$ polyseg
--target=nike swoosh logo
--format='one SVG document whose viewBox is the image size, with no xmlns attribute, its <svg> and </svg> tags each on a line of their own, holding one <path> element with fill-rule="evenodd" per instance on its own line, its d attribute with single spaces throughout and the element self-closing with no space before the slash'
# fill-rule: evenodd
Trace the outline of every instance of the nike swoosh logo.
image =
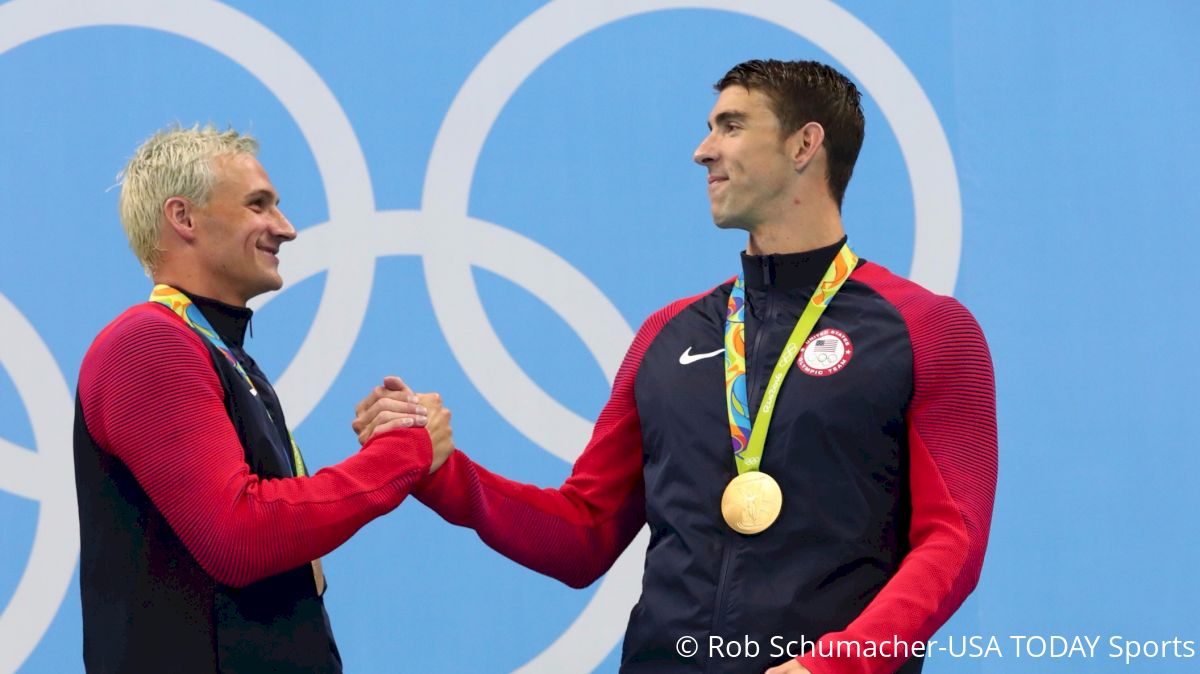
<svg viewBox="0 0 1200 674">
<path fill-rule="evenodd" d="M 679 356 L 679 363 L 682 365 L 687 365 L 697 361 L 718 355 L 724 352 L 724 348 L 707 353 L 699 354 L 692 354 L 690 346 Z"/>
</svg>

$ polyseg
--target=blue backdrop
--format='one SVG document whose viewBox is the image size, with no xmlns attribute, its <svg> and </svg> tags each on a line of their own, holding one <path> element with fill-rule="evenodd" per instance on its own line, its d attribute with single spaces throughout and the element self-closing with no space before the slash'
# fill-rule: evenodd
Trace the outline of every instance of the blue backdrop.
<svg viewBox="0 0 1200 674">
<path fill-rule="evenodd" d="M 299 238 L 281 251 L 287 289 L 259 305 L 249 349 L 278 383 L 287 415 L 312 467 L 329 465 L 355 451 L 351 408 L 385 372 L 402 374 L 416 389 L 441 391 L 454 411 L 456 442 L 484 465 L 516 479 L 557 486 L 582 447 L 632 332 L 650 312 L 674 299 L 705 290 L 735 272 L 744 236 L 711 226 L 703 170 L 690 162 L 715 96 L 710 87 L 731 65 L 751 57 L 814 58 L 842 66 L 864 89 L 868 133 L 843 216 L 858 253 L 960 299 L 977 316 L 991 344 L 998 388 L 1001 470 L 991 541 L 979 588 L 937 638 L 995 637 L 1003 653 L 974 658 L 934 654 L 927 672 L 1193 672 L 1200 657 L 1112 657 L 1126 641 L 1200 640 L 1200 584 L 1195 573 L 1200 370 L 1194 353 L 1200 280 L 1187 261 L 1200 244 L 1200 191 L 1194 188 L 1200 94 L 1200 5 L 1190 2 L 1104 3 L 641 0 L 377 3 L 151 2 L 72 3 L 14 0 L 0 4 L 0 650 L 0 671 L 67 672 L 82 670 L 70 428 L 78 366 L 95 332 L 150 290 L 119 229 L 114 176 L 142 139 L 168 123 L 211 122 L 253 132 Z M 329 609 L 349 671 L 616 671 L 619 637 L 635 597 L 644 537 L 602 583 L 578 592 L 515 565 L 414 502 L 371 524 L 327 559 Z M 1022 635 L 1101 638 L 1093 658 L 1053 657 L 1017 647 Z"/>
</svg>

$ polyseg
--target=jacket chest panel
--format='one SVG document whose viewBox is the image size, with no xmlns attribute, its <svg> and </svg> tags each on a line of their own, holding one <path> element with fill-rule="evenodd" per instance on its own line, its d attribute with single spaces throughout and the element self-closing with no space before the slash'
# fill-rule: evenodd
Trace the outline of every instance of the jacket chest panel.
<svg viewBox="0 0 1200 674">
<path fill-rule="evenodd" d="M 862 287 L 848 284 L 814 327 L 808 346 L 793 360 L 778 397 L 763 456 L 763 470 L 775 476 L 786 493 L 811 495 L 791 502 L 792 507 L 815 509 L 802 514 L 825 519 L 824 509 L 860 503 L 864 519 L 888 506 L 879 499 L 893 500 L 902 486 L 906 429 L 904 417 L 912 389 L 912 355 L 906 328 L 894 308 Z M 636 381 L 636 399 L 642 427 L 648 518 L 651 522 L 684 504 L 708 520 L 717 518 L 721 491 L 735 474 L 725 397 L 725 365 L 723 349 L 725 296 L 718 292 L 691 305 L 662 329 L 646 353 Z M 753 405 L 762 399 L 762 392 L 802 308 L 784 306 L 747 336 L 748 349 L 757 343 L 762 354 L 748 353 L 748 392 Z M 849 520 L 852 527 L 856 518 L 852 507 Z"/>
</svg>

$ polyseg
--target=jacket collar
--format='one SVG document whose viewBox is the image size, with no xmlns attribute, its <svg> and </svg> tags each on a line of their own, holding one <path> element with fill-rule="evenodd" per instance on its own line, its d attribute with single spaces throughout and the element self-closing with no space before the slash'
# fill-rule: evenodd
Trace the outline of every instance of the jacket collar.
<svg viewBox="0 0 1200 674">
<path fill-rule="evenodd" d="M 844 237 L 839 241 L 832 245 L 804 252 L 761 256 L 749 255 L 743 251 L 741 258 L 744 282 L 747 288 L 758 289 L 775 289 L 786 291 L 804 287 L 813 287 L 823 276 L 848 238 Z"/>
<path fill-rule="evenodd" d="M 220 301 L 191 293 L 184 289 L 179 288 L 193 303 L 197 307 L 227 345 L 244 348 L 244 339 L 253 314 L 252 309 L 233 306 Z"/>
</svg>

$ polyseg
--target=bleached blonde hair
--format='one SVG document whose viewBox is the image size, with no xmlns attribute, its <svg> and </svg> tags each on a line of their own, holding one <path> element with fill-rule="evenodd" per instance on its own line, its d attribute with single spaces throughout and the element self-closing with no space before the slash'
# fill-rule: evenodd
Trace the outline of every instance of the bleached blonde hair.
<svg viewBox="0 0 1200 674">
<path fill-rule="evenodd" d="M 120 218 L 131 248 L 148 275 L 152 274 L 160 261 L 160 222 L 163 206 L 167 199 L 177 196 L 184 197 L 201 206 L 207 203 L 216 180 L 212 162 L 216 157 L 233 154 L 257 155 L 259 144 L 254 138 L 231 129 L 220 131 L 210 124 L 200 128 L 198 124 L 190 128 L 171 127 L 156 133 L 140 145 L 119 177 L 121 188 L 119 203 Z"/>
</svg>

